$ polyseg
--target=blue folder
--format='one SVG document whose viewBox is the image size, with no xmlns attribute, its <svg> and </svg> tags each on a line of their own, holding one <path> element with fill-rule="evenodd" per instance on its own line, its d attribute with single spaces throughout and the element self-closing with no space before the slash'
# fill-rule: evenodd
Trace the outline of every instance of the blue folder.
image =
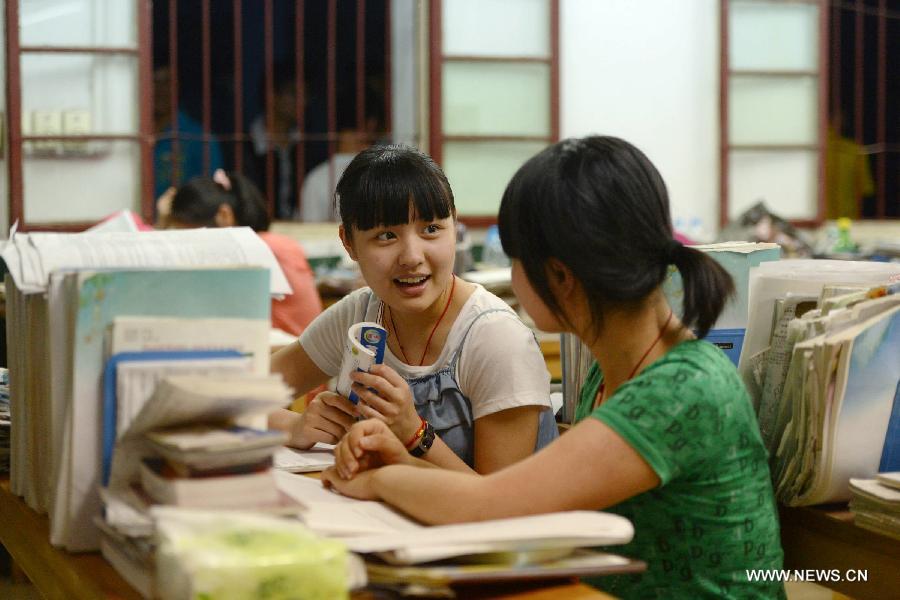
<svg viewBox="0 0 900 600">
<path fill-rule="evenodd" d="M 746 330 L 742 328 L 736 328 L 732 329 L 714 329 L 710 330 L 704 339 L 720 348 L 733 363 L 736 367 L 739 361 Z"/>
</svg>

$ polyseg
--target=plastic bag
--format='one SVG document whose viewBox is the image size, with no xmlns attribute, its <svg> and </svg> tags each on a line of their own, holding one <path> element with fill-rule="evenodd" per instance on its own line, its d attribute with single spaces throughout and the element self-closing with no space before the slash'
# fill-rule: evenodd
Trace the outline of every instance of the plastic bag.
<svg viewBox="0 0 900 600">
<path fill-rule="evenodd" d="M 221 511 L 209 512 L 156 506 L 152 511 L 156 520 L 157 546 L 156 565 L 158 594 L 165 599 L 233 600 L 249 598 L 271 600 L 303 599 L 307 600 L 348 598 L 348 589 L 365 584 L 364 568 L 357 557 L 350 555 L 343 544 L 335 540 L 319 538 L 299 522 L 253 514 Z"/>
</svg>

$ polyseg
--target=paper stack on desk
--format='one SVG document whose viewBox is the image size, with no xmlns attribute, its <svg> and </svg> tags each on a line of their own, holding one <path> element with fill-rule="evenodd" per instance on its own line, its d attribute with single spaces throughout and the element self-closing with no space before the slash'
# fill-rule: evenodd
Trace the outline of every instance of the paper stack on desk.
<svg viewBox="0 0 900 600">
<path fill-rule="evenodd" d="M 117 431 L 108 486 L 100 494 L 105 506 L 104 517 L 94 517 L 101 552 L 124 577 L 146 597 L 152 596 L 155 525 L 149 515 L 151 504 L 166 504 L 205 509 L 275 509 L 283 513 L 282 498 L 272 474 L 272 456 L 286 437 L 282 432 L 257 431 L 237 425 L 237 421 L 265 415 L 290 401 L 289 389 L 278 376 L 247 373 L 216 374 L 212 375 L 170 375 L 161 379 L 148 399 L 139 386 L 126 387 L 119 399 L 122 406 L 136 406 L 136 413 L 124 422 L 124 431 Z"/>
<path fill-rule="evenodd" d="M 772 262 L 759 268 L 750 296 L 756 312 L 751 323 L 740 368 L 756 405 L 762 436 L 770 455 L 777 499 L 788 505 L 797 506 L 848 500 L 850 494 L 849 479 L 871 477 L 880 470 L 900 469 L 900 293 L 900 285 L 891 281 L 900 275 L 900 266 L 816 260 Z M 768 344 L 754 354 L 762 335 L 768 335 Z M 766 320 L 758 306 L 768 306 L 772 312 Z"/>
<path fill-rule="evenodd" d="M 856 525 L 900 540 L 900 472 L 878 473 L 875 479 L 850 479 L 850 486 L 851 497 L 849 506 L 854 515 L 854 521 Z"/>
<path fill-rule="evenodd" d="M 349 549 L 364 555 L 371 582 L 403 589 L 409 584 L 439 595 L 451 584 L 477 584 L 517 580 L 530 580 L 638 572 L 645 568 L 644 563 L 611 554 L 586 550 L 591 547 L 627 544 L 634 535 L 632 524 L 621 516 L 594 511 L 573 511 L 445 526 L 424 526 L 383 503 L 351 499 L 325 489 L 319 480 L 283 473 L 275 473 L 280 489 L 293 497 L 304 507 L 299 516 L 307 527 L 320 535 L 340 539 Z"/>
<path fill-rule="evenodd" d="M 0 474 L 7 474 L 9 470 L 10 444 L 10 432 L 11 426 L 9 406 L 9 391 L 8 370 L 4 368 L 0 368 Z"/>
<path fill-rule="evenodd" d="M 354 500 L 324 489 L 320 481 L 286 473 L 275 473 L 280 489 L 294 498 L 305 507 L 299 516 L 310 529 L 322 535 L 340 538 L 354 552 L 375 554 L 393 564 L 414 564 L 449 558 L 479 554 L 588 547 L 625 544 L 633 538 L 634 530 L 630 522 L 621 516 L 595 511 L 572 511 L 445 526 L 424 526 L 383 503 Z"/>
</svg>

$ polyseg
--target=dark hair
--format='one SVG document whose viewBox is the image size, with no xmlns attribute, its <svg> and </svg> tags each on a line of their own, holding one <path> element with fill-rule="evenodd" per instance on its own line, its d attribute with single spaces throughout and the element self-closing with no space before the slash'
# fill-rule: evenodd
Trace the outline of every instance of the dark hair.
<svg viewBox="0 0 900 600">
<path fill-rule="evenodd" d="M 363 231 L 381 225 L 391 226 L 408 223 L 410 219 L 410 203 L 414 208 L 417 217 L 427 221 L 455 216 L 455 208 L 453 195 L 446 177 L 438 165 L 427 155 L 412 147 L 404 145 L 375 145 L 358 153 L 347 167 L 336 186 L 335 200 L 345 230 L 350 234 L 352 226 Z"/>
<path fill-rule="evenodd" d="M 269 230 L 269 219 L 262 194 L 253 182 L 246 177 L 236 172 L 227 172 L 231 187 L 230 191 L 209 177 L 201 177 L 193 178 L 178 189 L 172 201 L 171 210 L 171 218 L 176 221 L 194 226 L 216 226 L 215 217 L 221 205 L 225 204 L 232 208 L 237 225 L 248 226 L 257 232 Z"/>
<path fill-rule="evenodd" d="M 602 315 L 607 308 L 643 300 L 665 280 L 669 264 L 674 264 L 682 275 L 684 291 L 684 325 L 695 328 L 699 337 L 704 337 L 717 318 L 734 289 L 732 279 L 721 266 L 701 251 L 683 246 L 673 239 L 667 191 L 660 174 L 644 154 L 626 141 L 613 137 L 596 136 L 580 139 L 567 139 L 547 148 L 526 162 L 514 175 L 503 195 L 499 216 L 500 237 L 506 255 L 521 261 L 529 281 L 548 308 L 560 319 L 566 318 L 548 283 L 547 260 L 556 259 L 569 268 L 582 285 L 591 308 L 594 332 L 599 332 Z"/>
</svg>

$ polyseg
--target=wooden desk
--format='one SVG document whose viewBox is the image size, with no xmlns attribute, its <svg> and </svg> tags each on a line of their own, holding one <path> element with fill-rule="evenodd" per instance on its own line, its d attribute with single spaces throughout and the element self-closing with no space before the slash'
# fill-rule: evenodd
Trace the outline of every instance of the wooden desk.
<svg viewBox="0 0 900 600">
<path fill-rule="evenodd" d="M 780 507 L 782 543 L 785 555 L 785 569 L 814 569 L 823 570 L 838 569 L 842 576 L 849 570 L 867 570 L 867 582 L 816 582 L 821 585 L 855 598 L 878 599 L 897 599 L 900 586 L 900 541 L 853 525 L 853 516 L 845 506 L 826 506 L 792 508 Z"/>
<path fill-rule="evenodd" d="M 49 544 L 49 527 L 48 518 L 33 511 L 23 501 L 9 492 L 9 480 L 3 477 L 0 481 L 0 542 L 9 552 L 13 559 L 29 578 L 43 597 L 52 600 L 141 599 L 140 595 L 124 581 L 118 573 L 97 553 L 71 554 L 53 547 Z M 612 597 L 584 584 L 566 581 L 540 585 L 498 586 L 482 590 L 466 590 L 465 598 L 502 598 L 508 600 L 608 600 Z M 373 595 L 365 591 L 352 594 L 352 600 L 371 600 Z"/>
<path fill-rule="evenodd" d="M 141 598 L 98 553 L 70 554 L 52 547 L 49 542 L 49 523 L 46 515 L 39 515 L 28 507 L 22 499 L 15 496 L 9 491 L 9 481 L 5 478 L 0 481 L 0 540 L 15 562 L 29 578 L 43 597 L 49 599 L 91 600 L 105 598 L 137 599 Z"/>
</svg>

